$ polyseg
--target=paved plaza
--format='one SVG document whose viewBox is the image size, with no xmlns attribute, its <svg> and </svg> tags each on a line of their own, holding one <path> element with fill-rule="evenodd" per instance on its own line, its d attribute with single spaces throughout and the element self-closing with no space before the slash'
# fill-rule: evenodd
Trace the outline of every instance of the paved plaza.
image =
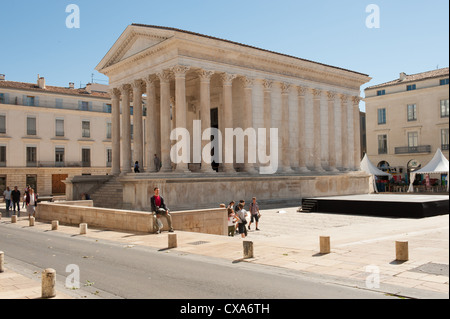
<svg viewBox="0 0 450 319">
<path fill-rule="evenodd" d="M 449 298 L 449 220 L 447 215 L 418 219 L 384 218 L 353 215 L 343 215 L 320 213 L 298 213 L 296 207 L 290 208 L 263 210 L 259 225 L 260 231 L 256 231 L 254 222 L 246 240 L 254 241 L 254 258 L 243 259 L 243 239 L 238 235 L 231 237 L 177 231 L 178 248 L 163 251 L 168 254 L 173 251 L 225 259 L 231 262 L 243 262 L 267 265 L 295 270 L 307 276 L 326 278 L 329 282 L 413 298 Z M 40 273 L 28 278 L 5 265 L 7 272 L 0 274 L 0 298 L 38 298 L 40 294 Z M 135 234 L 97 229 L 89 229 L 88 237 L 119 242 L 129 249 L 140 245 L 163 249 L 168 247 L 168 233 L 156 234 Z M 407 240 L 409 244 L 409 260 L 405 262 L 395 261 L 395 240 Z M 331 246 L 331 254 L 319 254 L 319 236 L 330 236 Z M 21 217 L 17 224 L 11 224 L 9 218 L 3 217 L 0 222 L 11 227 L 22 227 L 25 232 L 29 222 L 26 217 Z M 79 227 L 60 226 L 58 232 L 74 235 L 79 233 Z M 51 224 L 36 222 L 35 230 L 49 231 Z M 368 280 L 373 278 L 373 274 L 379 274 L 379 286 Z M 60 298 L 70 298 L 68 293 L 64 290 L 59 294 Z"/>
</svg>

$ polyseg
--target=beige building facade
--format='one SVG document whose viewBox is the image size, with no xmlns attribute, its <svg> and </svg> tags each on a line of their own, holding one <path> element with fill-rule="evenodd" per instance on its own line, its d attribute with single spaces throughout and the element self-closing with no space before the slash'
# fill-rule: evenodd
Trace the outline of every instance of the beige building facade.
<svg viewBox="0 0 450 319">
<path fill-rule="evenodd" d="M 345 172 L 359 169 L 360 153 L 360 133 L 359 120 L 360 86 L 370 80 L 367 75 L 225 40 L 172 28 L 134 24 L 129 25 L 95 69 L 109 77 L 112 109 L 112 175 L 129 174 L 135 160 L 142 164 L 146 173 L 157 172 L 153 160 L 155 153 L 162 160 L 160 174 L 174 171 L 185 175 L 195 172 L 209 173 L 213 172 L 210 160 L 191 151 L 188 163 L 182 162 L 175 165 L 170 153 L 174 142 L 169 136 L 174 128 L 186 128 L 192 138 L 183 147 L 193 149 L 194 121 L 201 120 L 201 132 L 215 126 L 225 137 L 226 129 L 265 128 L 268 135 L 271 127 L 278 130 L 278 148 L 270 150 L 266 142 L 266 153 L 278 152 L 277 173 L 289 174 L 304 173 Z M 264 166 L 260 161 L 252 162 L 247 158 L 252 145 L 245 144 L 245 162 L 226 161 L 227 150 L 223 142 L 218 171 L 228 173 L 244 172 L 257 175 Z M 134 107 L 134 150 L 131 154 L 131 142 L 128 137 L 131 129 L 129 107 L 132 100 Z M 145 97 L 147 114 L 143 116 L 142 107 Z M 237 141 L 232 151 L 236 152 Z M 202 141 L 203 148 L 208 141 Z M 259 138 L 257 146 L 263 142 Z"/>
<path fill-rule="evenodd" d="M 408 173 L 426 165 L 433 157 L 439 147 L 448 160 L 449 156 L 449 68 L 444 68 L 417 74 L 409 75 L 401 73 L 398 79 L 385 83 L 365 88 L 367 143 L 367 154 L 372 163 L 400 178 L 405 178 Z"/>
<path fill-rule="evenodd" d="M 66 87 L 58 87 L 46 85 L 45 78 L 38 76 L 37 83 L 25 83 L 5 80 L 4 74 L 0 78 L 0 188 L 2 194 L 6 186 L 12 187 L 17 186 L 22 192 L 26 185 L 31 185 L 41 195 L 59 195 L 65 193 L 65 185 L 62 181 L 69 177 L 80 175 L 104 175 L 110 173 L 111 159 L 111 138 L 110 97 L 106 86 L 97 84 L 88 84 L 84 89 L 75 89 L 73 83 Z"/>
</svg>

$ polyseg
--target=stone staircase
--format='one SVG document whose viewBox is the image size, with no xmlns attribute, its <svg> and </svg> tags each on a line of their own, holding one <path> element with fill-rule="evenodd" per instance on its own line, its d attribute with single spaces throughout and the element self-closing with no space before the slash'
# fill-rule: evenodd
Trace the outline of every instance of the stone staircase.
<svg viewBox="0 0 450 319">
<path fill-rule="evenodd" d="M 117 178 L 113 177 L 100 187 L 91 194 L 91 198 L 94 203 L 94 207 L 113 208 L 122 209 L 123 203 L 123 190 L 122 185 Z"/>
<path fill-rule="evenodd" d="M 302 208 L 301 212 L 308 213 L 312 212 L 316 212 L 318 208 L 317 205 L 318 205 L 318 201 L 313 199 L 303 199 L 302 202 Z"/>
</svg>

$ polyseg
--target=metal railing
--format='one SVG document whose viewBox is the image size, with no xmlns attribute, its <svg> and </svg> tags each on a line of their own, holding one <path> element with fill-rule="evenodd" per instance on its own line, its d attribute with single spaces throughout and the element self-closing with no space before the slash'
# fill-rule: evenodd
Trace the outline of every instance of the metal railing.
<svg viewBox="0 0 450 319">
<path fill-rule="evenodd" d="M 423 145 L 421 146 L 416 146 L 396 147 L 395 150 L 395 154 L 404 154 L 423 153 L 431 153 L 431 145 Z"/>
</svg>

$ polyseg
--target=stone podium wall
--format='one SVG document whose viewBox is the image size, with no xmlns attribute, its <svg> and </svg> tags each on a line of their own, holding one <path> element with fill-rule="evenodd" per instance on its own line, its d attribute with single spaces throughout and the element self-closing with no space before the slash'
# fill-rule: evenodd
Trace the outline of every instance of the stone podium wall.
<svg viewBox="0 0 450 319">
<path fill-rule="evenodd" d="M 93 202 L 90 200 L 86 201 L 77 201 L 50 203 L 46 202 L 39 203 L 37 207 L 37 216 L 38 220 L 51 222 L 53 220 L 58 220 L 60 224 L 78 225 L 81 223 L 87 223 L 89 227 L 106 228 L 106 229 L 138 232 L 153 233 L 153 215 L 147 212 L 93 207 Z M 227 235 L 227 214 L 225 208 L 171 212 L 172 216 L 173 226 L 175 230 L 187 231 L 204 233 L 222 235 Z M 166 218 L 161 218 L 164 225 L 163 230 L 168 230 Z"/>
</svg>

